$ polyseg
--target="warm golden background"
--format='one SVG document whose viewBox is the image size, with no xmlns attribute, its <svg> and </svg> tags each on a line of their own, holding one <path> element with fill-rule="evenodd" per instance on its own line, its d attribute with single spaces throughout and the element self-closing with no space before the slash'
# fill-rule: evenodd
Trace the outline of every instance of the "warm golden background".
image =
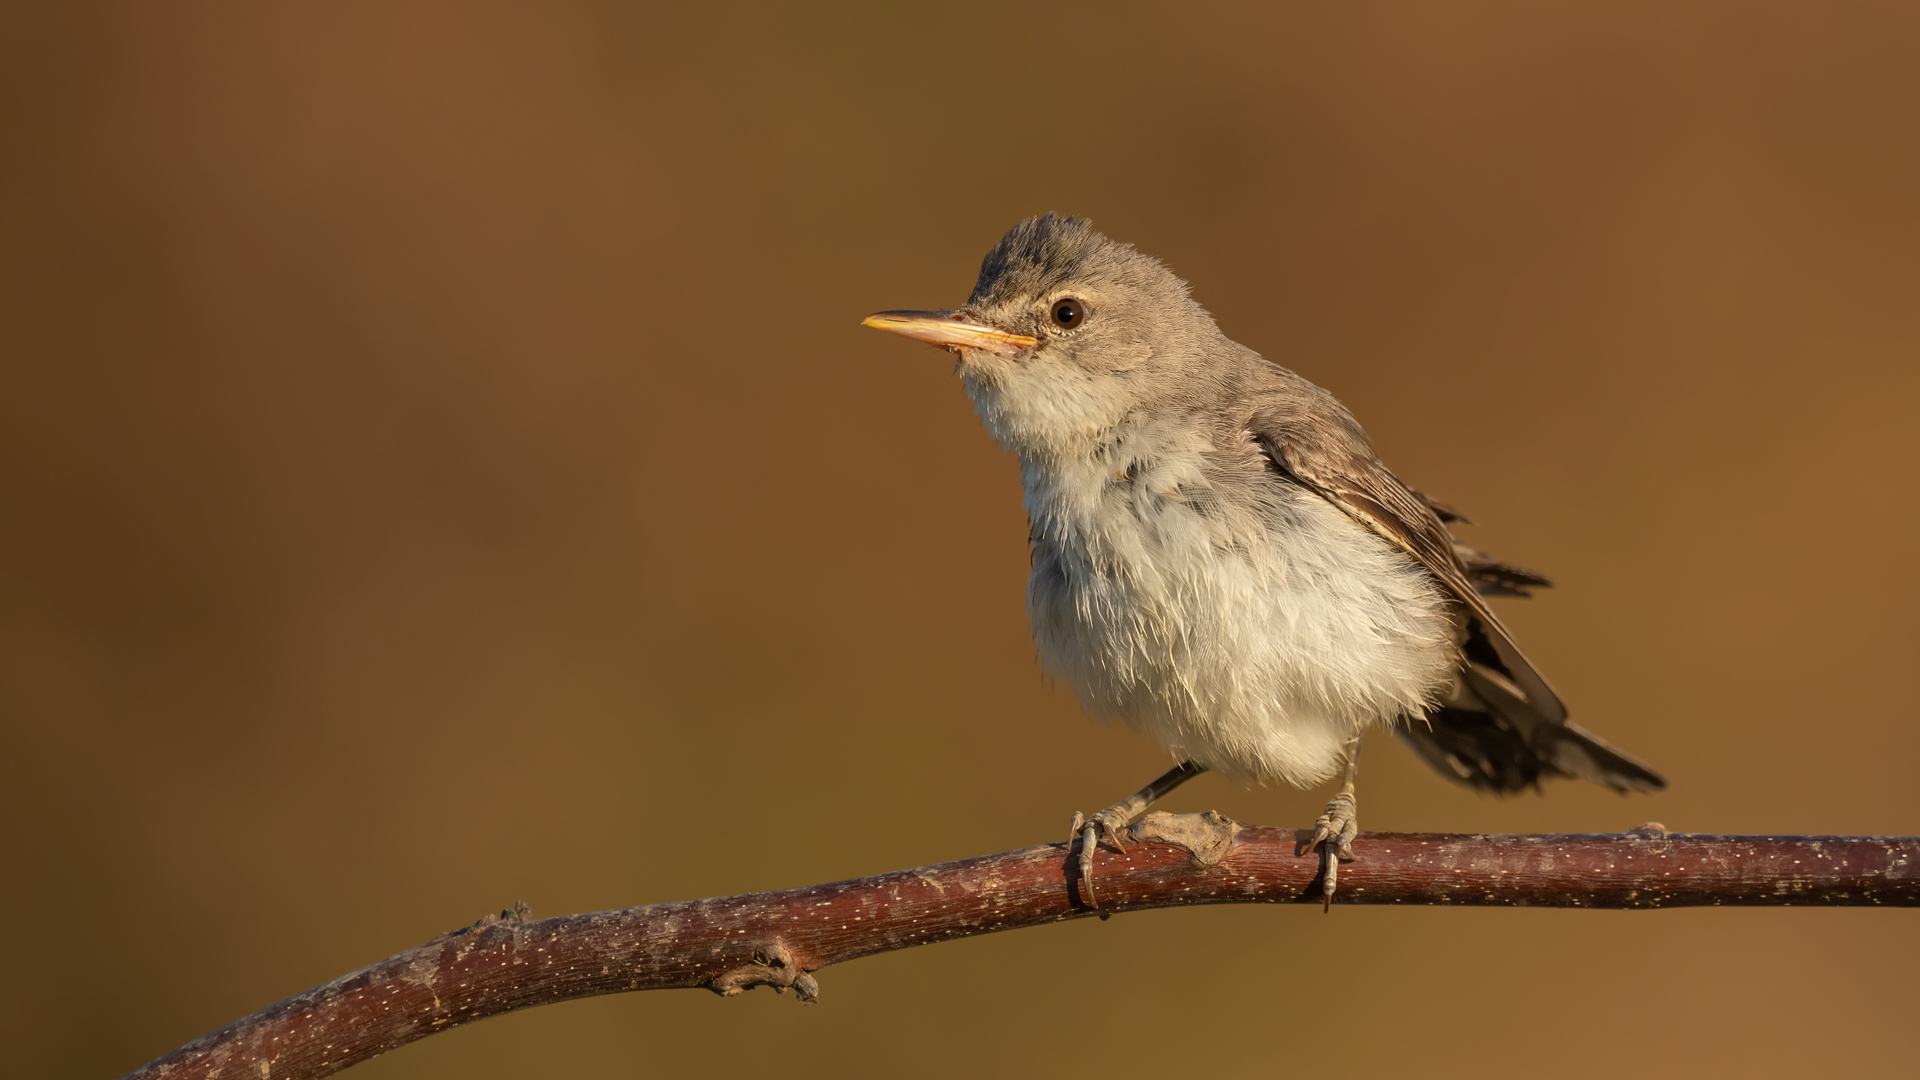
<svg viewBox="0 0 1920 1080">
<path fill-rule="evenodd" d="M 977 426 L 942 354 L 858 327 L 869 310 L 963 301 L 985 248 L 1022 215 L 1071 211 L 1171 262 L 1233 335 L 1342 395 L 1403 477 L 1473 513 L 1472 542 L 1555 575 L 1561 588 L 1503 609 L 1584 722 L 1668 771 L 1671 794 L 1629 799 L 1569 783 L 1503 803 L 1450 786 L 1384 737 L 1366 755 L 1363 824 L 1373 829 L 1610 831 L 1654 817 L 1679 830 L 1917 834 L 1920 468 L 1920 19 L 1908 4 L 1314 4 L 706 6 L 697 12 L 616 4 L 4 5 L 0 17 L 0 659 L 7 897 L 0 1012 L 10 1076 L 110 1077 L 252 1010 L 525 897 L 539 916 L 803 884 L 1047 841 L 1166 764 L 1147 741 L 1089 723 L 1036 669 L 1021 610 L 1026 554 L 1015 467 Z M 1235 908 L 1147 913 L 909 951 L 825 971 L 823 1003 L 656 992 L 543 1008 L 452 1031 L 359 1068 L 358 1077 L 917 1076 L 1033 1075 L 1884 1076 L 1912 1063 L 1920 926 L 1907 911 L 1650 912 Z M 1240 789 L 1208 777 L 1170 801 L 1274 825 L 1307 823 L 1327 793 Z"/>
</svg>

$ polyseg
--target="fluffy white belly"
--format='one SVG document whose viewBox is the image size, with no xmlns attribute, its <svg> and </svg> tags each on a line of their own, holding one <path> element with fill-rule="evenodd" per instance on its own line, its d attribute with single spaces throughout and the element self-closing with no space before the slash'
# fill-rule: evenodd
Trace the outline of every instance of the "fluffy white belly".
<svg viewBox="0 0 1920 1080">
<path fill-rule="evenodd" d="M 1317 496 L 1273 476 L 1254 505 L 1225 505 L 1203 481 L 1197 460 L 1188 467 L 1160 466 L 1128 479 L 1097 465 L 1023 469 L 1036 539 L 1027 608 L 1045 667 L 1070 684 L 1089 713 L 1153 734 L 1172 753 L 1232 777 L 1312 786 L 1338 770 L 1346 743 L 1368 725 L 1419 716 L 1445 692 L 1457 666 L 1449 607 L 1435 583 L 1410 557 Z"/>
</svg>

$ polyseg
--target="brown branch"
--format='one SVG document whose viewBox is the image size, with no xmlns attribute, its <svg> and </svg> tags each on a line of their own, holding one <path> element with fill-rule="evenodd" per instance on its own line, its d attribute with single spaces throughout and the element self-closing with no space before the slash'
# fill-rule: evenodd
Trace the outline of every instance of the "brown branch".
<svg viewBox="0 0 1920 1080">
<path fill-rule="evenodd" d="M 462 1023 L 530 1006 L 630 990 L 704 987 L 727 996 L 765 984 L 812 1002 L 819 991 L 812 973 L 825 966 L 881 952 L 1092 915 L 1072 882 L 1066 844 L 1052 844 L 848 881 L 780 891 L 527 921 L 524 907 L 441 937 L 244 1018 L 128 1074 L 140 1078 L 315 1078 Z M 1633 908 L 1715 905 L 1920 906 L 1920 837 L 1764 837 L 1666 833 L 1654 824 L 1624 835 L 1363 834 L 1354 844 L 1360 859 L 1341 868 L 1338 904 L 1431 904 Z M 1152 814 L 1129 829 L 1127 852 L 1100 851 L 1094 886 L 1106 912 L 1209 903 L 1319 903 L 1319 859 L 1298 857 L 1306 832 L 1240 825 L 1212 815 Z"/>
</svg>

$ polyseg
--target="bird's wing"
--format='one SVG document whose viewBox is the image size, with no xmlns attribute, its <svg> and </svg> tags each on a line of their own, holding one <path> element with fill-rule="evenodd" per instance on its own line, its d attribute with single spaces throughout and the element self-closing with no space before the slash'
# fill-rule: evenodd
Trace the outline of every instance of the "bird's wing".
<svg viewBox="0 0 1920 1080">
<path fill-rule="evenodd" d="M 1410 554 L 1443 585 L 1469 616 L 1470 631 L 1466 645 L 1468 661 L 1493 667 L 1519 691 L 1527 706 L 1542 722 L 1564 725 L 1568 712 L 1552 688 L 1520 651 L 1503 625 L 1477 590 L 1444 522 L 1426 500 L 1395 477 L 1375 455 L 1364 432 L 1346 409 L 1327 392 L 1300 380 L 1259 402 L 1246 427 L 1279 469 Z"/>
<path fill-rule="evenodd" d="M 1517 587 L 1547 580 L 1456 543 L 1441 517 L 1462 518 L 1452 507 L 1436 505 L 1389 473 L 1347 408 L 1311 382 L 1296 379 L 1261 399 L 1245 427 L 1278 469 L 1415 557 L 1466 611 L 1465 666 L 1456 695 L 1421 724 L 1410 724 L 1399 733 L 1435 770 L 1483 790 L 1510 792 L 1536 784 L 1543 773 L 1579 776 L 1621 792 L 1656 792 L 1668 784 L 1659 774 L 1567 719 L 1567 707 L 1523 654 L 1475 584 Z"/>
<path fill-rule="evenodd" d="M 1504 561 L 1473 548 L 1453 537 L 1452 544 L 1455 555 L 1475 589 L 1481 596 L 1497 596 L 1530 597 L 1529 588 L 1553 586 L 1551 580 L 1538 572 Z M 1450 534 L 1453 523 L 1474 524 L 1464 512 L 1424 492 L 1413 490 L 1414 494 L 1438 517 Z"/>
<path fill-rule="evenodd" d="M 1410 554 L 1452 594 L 1467 616 L 1462 683 L 1454 700 L 1436 710 L 1425 725 L 1409 725 L 1398 734 L 1441 773 L 1484 790 L 1511 791 L 1534 785 L 1544 773 L 1576 776 L 1619 790 L 1657 791 L 1667 785 L 1655 771 L 1568 721 L 1566 709 L 1556 693 L 1522 653 L 1476 587 L 1545 584 L 1537 574 L 1492 559 L 1455 542 L 1442 517 L 1463 520 L 1457 512 L 1408 488 L 1377 459 L 1362 428 L 1336 399 L 1301 379 L 1262 398 L 1246 427 L 1277 468 Z"/>
</svg>

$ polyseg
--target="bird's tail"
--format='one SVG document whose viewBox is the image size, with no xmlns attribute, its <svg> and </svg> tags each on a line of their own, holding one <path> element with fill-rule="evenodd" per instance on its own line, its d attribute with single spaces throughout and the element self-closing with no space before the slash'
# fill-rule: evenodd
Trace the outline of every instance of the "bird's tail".
<svg viewBox="0 0 1920 1080">
<path fill-rule="evenodd" d="M 1469 668 L 1460 694 L 1425 718 L 1397 727 L 1396 734 L 1441 775 L 1481 790 L 1505 794 L 1538 787 L 1544 777 L 1563 776 L 1585 779 L 1620 792 L 1664 790 L 1667 782 L 1649 767 L 1570 721 L 1550 722 L 1540 717 L 1506 681 L 1489 672 Z"/>
</svg>

